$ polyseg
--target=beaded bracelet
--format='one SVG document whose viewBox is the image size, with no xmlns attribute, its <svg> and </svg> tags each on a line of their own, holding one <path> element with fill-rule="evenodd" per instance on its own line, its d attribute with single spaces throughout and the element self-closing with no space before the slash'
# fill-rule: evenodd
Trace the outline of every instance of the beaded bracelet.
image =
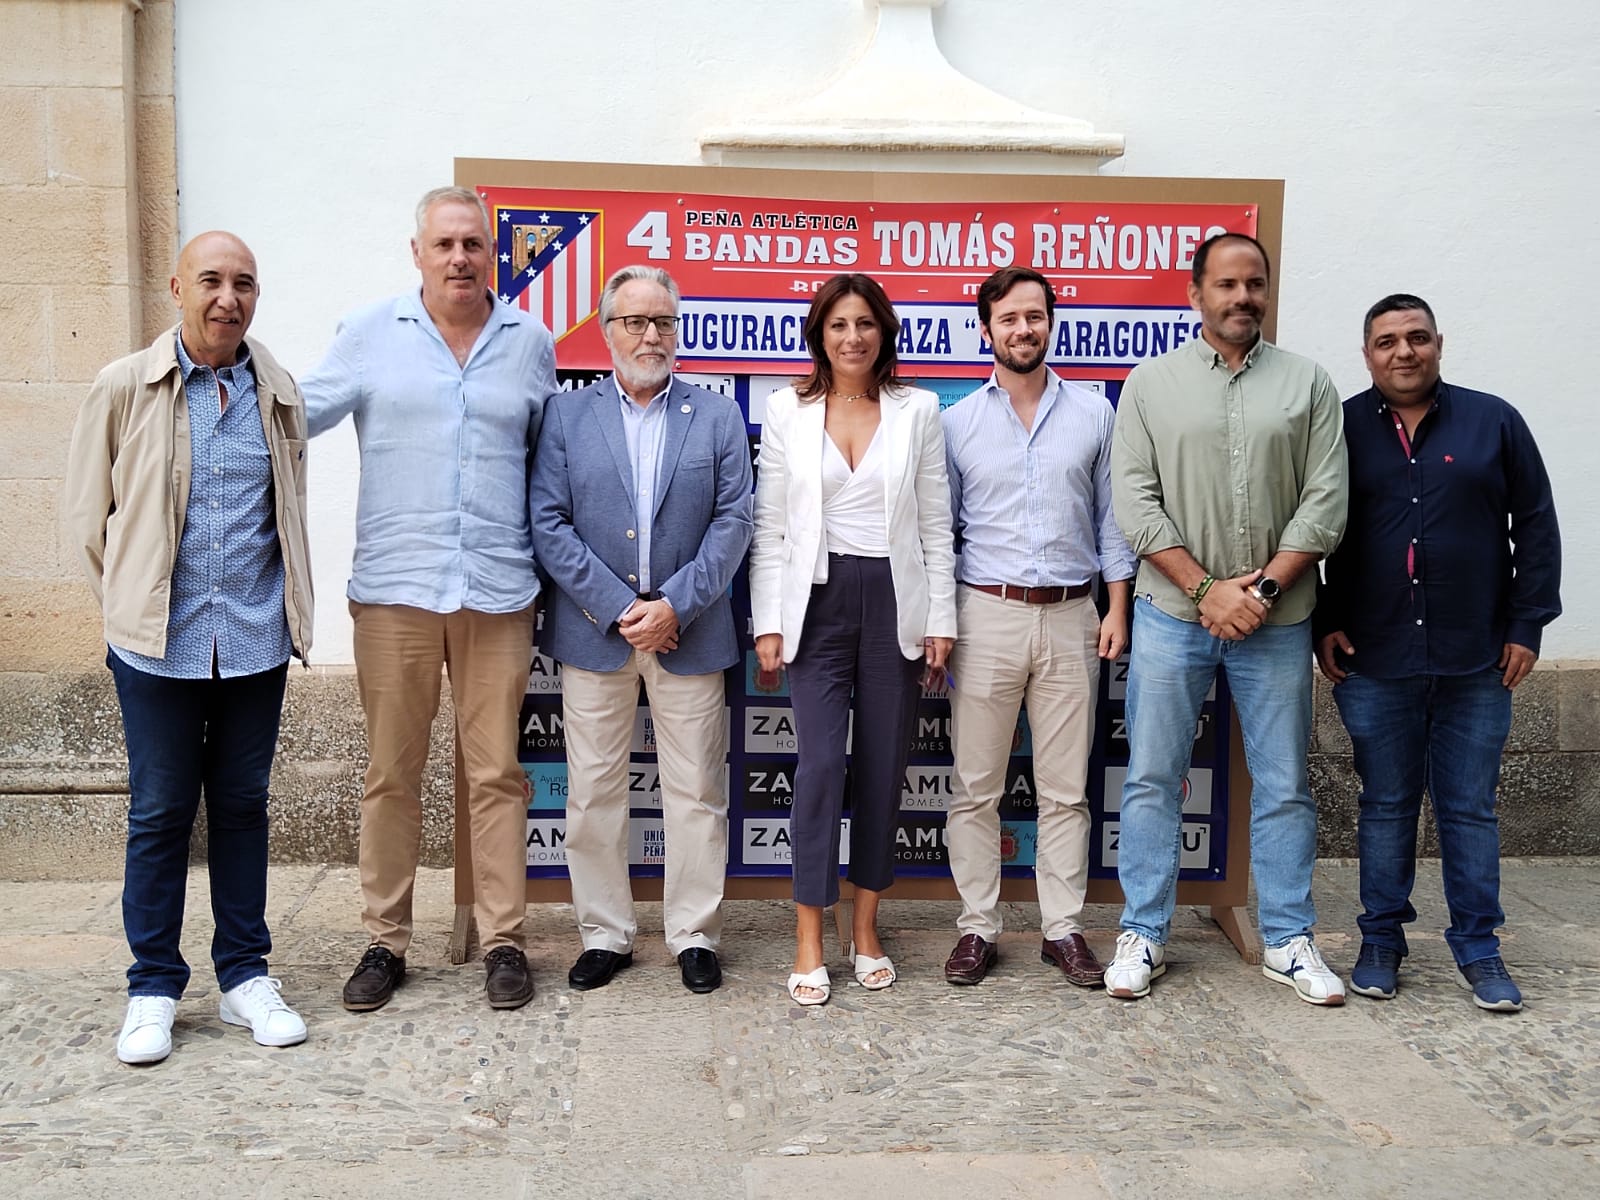
<svg viewBox="0 0 1600 1200">
<path fill-rule="evenodd" d="M 1215 582 L 1214 576 L 1207 574 L 1193 590 L 1189 595 L 1194 605 L 1198 608 L 1211 587 Z"/>
</svg>

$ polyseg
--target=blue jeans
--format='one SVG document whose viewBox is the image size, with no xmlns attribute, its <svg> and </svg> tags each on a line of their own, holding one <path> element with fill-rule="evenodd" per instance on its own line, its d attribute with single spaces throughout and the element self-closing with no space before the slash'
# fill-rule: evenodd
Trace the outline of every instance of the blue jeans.
<svg viewBox="0 0 1600 1200">
<path fill-rule="evenodd" d="M 277 738 L 288 664 L 266 672 L 229 679 L 169 679 L 142 672 L 108 653 L 121 707 L 129 765 L 130 802 L 123 902 L 125 932 L 135 961 L 128 971 L 129 994 L 180 998 L 191 974 L 180 950 L 191 833 L 203 791 L 208 821 L 208 862 L 214 930 L 211 955 L 219 985 L 225 991 L 266 972 L 271 943 L 265 920 L 268 837 L 268 781 Z"/>
<path fill-rule="evenodd" d="M 1358 835 L 1362 913 L 1358 923 L 1364 940 L 1407 954 L 1404 925 L 1417 918 L 1410 899 L 1415 876 L 1417 830 L 1424 788 L 1430 796 L 1439 831 L 1444 893 L 1452 924 L 1444 935 L 1458 964 L 1470 963 L 1500 953 L 1495 928 L 1505 920 L 1499 904 L 1499 838 L 1495 802 L 1502 752 L 1510 730 L 1513 694 L 1504 687 L 1499 667 L 1463 676 L 1428 675 L 1386 680 L 1353 673 L 1334 688 L 1334 698 L 1354 746 L 1354 763 L 1361 780 Z"/>
<path fill-rule="evenodd" d="M 1258 897 L 1258 920 L 1263 943 L 1272 948 L 1311 931 L 1316 919 L 1310 890 L 1316 845 L 1316 814 L 1308 784 L 1307 759 L 1311 722 L 1311 640 L 1309 619 L 1293 625 L 1264 625 L 1242 642 L 1221 641 L 1197 623 L 1175 619 L 1142 597 L 1136 602 L 1126 705 L 1131 756 L 1122 796 L 1118 875 L 1126 901 L 1120 926 L 1164 945 L 1174 910 L 1181 848 L 1182 783 L 1189 768 L 1199 713 L 1219 666 L 1225 671 L 1240 723 L 1251 781 L 1251 859 Z"/>
</svg>

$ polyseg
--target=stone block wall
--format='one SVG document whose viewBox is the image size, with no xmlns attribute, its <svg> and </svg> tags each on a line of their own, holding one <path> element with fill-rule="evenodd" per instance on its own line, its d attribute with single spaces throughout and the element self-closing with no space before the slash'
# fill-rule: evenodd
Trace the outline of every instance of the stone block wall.
<svg viewBox="0 0 1600 1200">
<path fill-rule="evenodd" d="M 107 878 L 121 875 L 128 795 L 126 760 L 120 716 L 109 670 L 75 673 L 0 673 L 0 879 Z M 271 784 L 269 853 L 274 862 L 355 862 L 366 755 L 362 721 L 353 672 L 309 672 L 292 665 Z M 449 866 L 453 853 L 453 714 L 447 686 L 432 741 L 424 788 L 423 862 L 432 866 Z M 192 844 L 196 862 L 204 862 L 205 829 L 203 811 Z"/>
<path fill-rule="evenodd" d="M 71 425 L 88 386 L 103 365 L 144 343 L 173 319 L 166 284 L 176 250 L 177 213 L 171 0 L 0 0 L 0 254 L 0 539 L 0 664 L 11 670 L 84 669 L 103 654 L 97 613 L 73 552 L 59 537 L 58 504 Z"/>
<path fill-rule="evenodd" d="M 1538 667 L 1515 693 L 1512 728 L 1504 761 L 1498 799 L 1503 855 L 1600 855 L 1600 663 L 1557 663 Z M 1359 783 L 1352 764 L 1350 741 L 1338 717 L 1329 686 L 1319 678 L 1310 763 L 1312 788 L 1319 810 L 1319 856 L 1355 857 Z M 1429 809 L 1425 805 L 1420 854 L 1438 855 L 1437 832 Z"/>
</svg>

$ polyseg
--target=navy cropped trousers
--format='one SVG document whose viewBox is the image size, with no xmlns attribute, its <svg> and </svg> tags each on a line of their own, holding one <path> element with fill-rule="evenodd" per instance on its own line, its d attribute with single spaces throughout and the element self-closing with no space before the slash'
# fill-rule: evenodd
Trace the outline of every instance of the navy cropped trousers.
<svg viewBox="0 0 1600 1200">
<path fill-rule="evenodd" d="M 824 907 L 838 902 L 842 808 L 849 785 L 850 833 L 847 878 L 856 887 L 879 892 L 893 884 L 898 813 L 920 691 L 923 660 L 903 657 L 897 634 L 897 609 L 889 559 L 829 554 L 829 582 L 813 586 L 797 653 L 788 670 L 797 742 L 797 764 L 791 826 L 793 888 L 796 904 Z M 846 768 L 847 739 L 851 750 L 848 774 Z"/>
</svg>

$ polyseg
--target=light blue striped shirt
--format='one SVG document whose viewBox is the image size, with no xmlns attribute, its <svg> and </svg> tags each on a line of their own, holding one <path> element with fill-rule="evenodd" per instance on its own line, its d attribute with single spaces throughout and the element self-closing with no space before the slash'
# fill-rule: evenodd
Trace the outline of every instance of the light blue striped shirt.
<svg viewBox="0 0 1600 1200">
<path fill-rule="evenodd" d="M 665 385 L 646 406 L 640 406 L 622 388 L 613 373 L 611 382 L 619 397 L 623 416 L 623 426 L 633 473 L 636 508 L 636 528 L 638 532 L 638 591 L 645 594 L 655 589 L 650 570 L 651 532 L 656 508 L 657 488 L 660 471 L 667 398 L 672 386 L 672 375 L 668 376 Z"/>
<path fill-rule="evenodd" d="M 347 596 L 358 603 L 405 605 L 441 614 L 467 609 L 487 613 L 515 612 L 532 603 L 538 593 L 526 497 L 528 470 L 547 398 L 556 391 L 553 338 L 534 317 L 497 300 L 465 363 L 460 366 L 422 304 L 420 288 L 367 307 L 344 319 L 325 360 L 301 380 L 310 434 L 318 435 L 353 414 L 360 449 L 360 475 L 354 559 Z"/>
<path fill-rule="evenodd" d="M 1113 518 L 1109 459 L 1115 412 L 1104 397 L 1047 372 L 1047 382 L 1031 430 L 1025 429 L 995 377 L 942 413 L 961 582 L 979 584 L 1011 584 L 1032 587 L 1065 587 L 1091 582 L 1097 574 L 1110 583 L 1133 578 L 1137 561 Z"/>
<path fill-rule="evenodd" d="M 276 525 L 271 459 L 260 410 L 255 375 L 247 347 L 241 344 L 236 363 L 219 371 L 193 362 L 178 336 L 176 348 L 190 427 L 191 472 L 189 492 L 171 580 L 165 657 L 157 659 L 115 646 L 110 648 L 128 666 L 163 678 L 210 679 L 240 677 L 279 668 L 293 653 L 284 600 L 285 570 Z M 228 391 L 227 409 L 222 410 L 220 383 Z"/>
</svg>

